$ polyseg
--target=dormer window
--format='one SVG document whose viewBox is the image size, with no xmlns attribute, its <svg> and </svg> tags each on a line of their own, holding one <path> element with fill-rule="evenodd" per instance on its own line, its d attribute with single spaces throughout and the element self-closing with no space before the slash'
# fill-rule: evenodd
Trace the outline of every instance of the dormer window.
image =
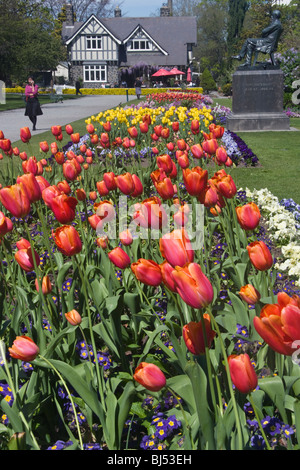
<svg viewBox="0 0 300 470">
<path fill-rule="evenodd" d="M 152 44 L 149 40 L 145 39 L 135 39 L 128 42 L 128 50 L 131 51 L 148 51 L 152 50 Z"/>
<path fill-rule="evenodd" d="M 89 50 L 97 50 L 102 49 L 102 45 L 101 36 L 99 35 L 87 35 L 86 38 L 86 49 Z"/>
</svg>

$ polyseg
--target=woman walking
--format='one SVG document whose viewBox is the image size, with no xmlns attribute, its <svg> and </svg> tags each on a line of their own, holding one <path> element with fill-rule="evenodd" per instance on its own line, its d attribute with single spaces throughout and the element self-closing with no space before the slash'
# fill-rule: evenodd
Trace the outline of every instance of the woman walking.
<svg viewBox="0 0 300 470">
<path fill-rule="evenodd" d="M 28 83 L 25 88 L 26 108 L 25 112 L 25 116 L 28 116 L 31 121 L 33 124 L 33 130 L 37 130 L 36 129 L 37 116 L 42 115 L 43 113 L 41 109 L 39 101 L 37 96 L 38 94 L 38 86 L 34 84 L 34 81 L 32 77 L 28 77 Z"/>
</svg>

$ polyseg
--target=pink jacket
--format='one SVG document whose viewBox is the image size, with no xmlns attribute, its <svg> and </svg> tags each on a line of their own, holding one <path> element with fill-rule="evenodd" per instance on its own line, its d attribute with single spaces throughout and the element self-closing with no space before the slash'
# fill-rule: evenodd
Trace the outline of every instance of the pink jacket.
<svg viewBox="0 0 300 470">
<path fill-rule="evenodd" d="M 32 91 L 32 86 L 30 85 L 26 85 L 25 90 L 25 96 L 27 97 L 32 96 L 30 97 L 35 96 L 33 97 L 37 96 L 38 92 L 38 85 L 35 85 L 34 87 L 34 91 Z"/>
</svg>

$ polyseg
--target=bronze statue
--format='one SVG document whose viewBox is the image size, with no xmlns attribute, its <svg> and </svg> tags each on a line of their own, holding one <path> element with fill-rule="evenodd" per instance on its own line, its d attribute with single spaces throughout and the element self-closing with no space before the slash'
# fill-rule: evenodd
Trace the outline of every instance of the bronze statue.
<svg viewBox="0 0 300 470">
<path fill-rule="evenodd" d="M 255 57 L 253 63 L 255 66 L 257 58 L 259 52 L 266 54 L 270 54 L 271 61 L 273 65 L 277 65 L 274 58 L 274 52 L 276 51 L 279 39 L 283 29 L 281 24 L 280 19 L 281 14 L 279 10 L 274 10 L 271 17 L 271 21 L 270 25 L 263 30 L 261 38 L 248 38 L 245 42 L 238 56 L 233 56 L 232 59 L 242 60 L 246 55 L 246 59 L 242 66 L 251 66 L 251 64 L 253 53 L 255 53 Z"/>
</svg>

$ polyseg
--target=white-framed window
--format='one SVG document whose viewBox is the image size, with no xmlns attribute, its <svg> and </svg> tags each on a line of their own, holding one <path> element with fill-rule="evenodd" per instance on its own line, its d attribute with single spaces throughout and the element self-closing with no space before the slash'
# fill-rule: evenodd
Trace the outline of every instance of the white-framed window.
<svg viewBox="0 0 300 470">
<path fill-rule="evenodd" d="M 89 50 L 97 50 L 102 49 L 102 43 L 101 36 L 99 35 L 87 35 L 86 38 L 86 49 Z"/>
<path fill-rule="evenodd" d="M 148 51 L 152 50 L 152 42 L 146 39 L 133 39 L 135 40 L 131 40 L 128 45 L 128 49 L 131 51 Z"/>
<path fill-rule="evenodd" d="M 106 66 L 104 65 L 85 65 L 84 68 L 84 81 L 87 82 L 106 82 Z"/>
</svg>

